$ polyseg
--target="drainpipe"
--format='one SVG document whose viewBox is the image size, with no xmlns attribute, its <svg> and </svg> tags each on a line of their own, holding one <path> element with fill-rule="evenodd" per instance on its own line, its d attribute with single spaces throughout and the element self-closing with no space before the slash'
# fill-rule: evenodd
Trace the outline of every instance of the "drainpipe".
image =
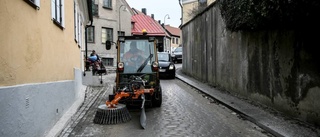
<svg viewBox="0 0 320 137">
<path fill-rule="evenodd" d="M 86 60 L 88 56 L 87 55 L 87 28 L 92 26 L 93 20 L 93 16 L 91 10 L 92 12 L 92 0 L 87 0 L 89 15 L 90 25 L 86 25 L 85 28 L 85 58 Z"/>
<path fill-rule="evenodd" d="M 92 26 L 92 22 L 94 21 L 90 21 L 90 25 L 86 25 L 85 28 L 85 59 L 87 59 L 87 50 L 88 52 L 87 45 L 87 28 L 91 27 Z"/>
<path fill-rule="evenodd" d="M 91 27 L 93 22 L 92 6 L 92 0 L 87 0 L 88 11 L 89 17 L 90 25 L 86 25 L 85 28 L 85 60 L 86 60 L 88 56 L 87 53 L 88 55 L 87 51 L 88 53 L 87 44 L 87 28 Z M 86 63 L 85 65 L 84 71 L 83 75 L 85 76 L 85 71 L 87 70 L 86 67 Z"/>
<path fill-rule="evenodd" d="M 181 24 L 180 27 L 182 25 L 183 21 L 183 7 L 181 1 L 182 0 L 178 0 L 179 2 L 179 4 L 181 8 L 181 16 L 180 21 L 181 19 Z"/>
</svg>

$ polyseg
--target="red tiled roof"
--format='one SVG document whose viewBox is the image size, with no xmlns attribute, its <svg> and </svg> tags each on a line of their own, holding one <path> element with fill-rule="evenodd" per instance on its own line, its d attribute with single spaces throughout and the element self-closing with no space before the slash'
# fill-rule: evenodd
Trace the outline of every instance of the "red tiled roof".
<svg viewBox="0 0 320 137">
<path fill-rule="evenodd" d="M 181 32 L 180 28 L 173 27 L 169 25 L 165 25 L 165 29 L 172 35 L 177 36 L 179 36 L 180 38 Z"/>
<path fill-rule="evenodd" d="M 134 27 L 132 29 L 132 35 L 142 35 L 142 30 L 145 29 L 146 29 L 148 34 L 146 35 L 155 36 L 165 36 L 165 32 L 161 25 L 156 21 L 149 16 L 142 13 L 143 14 L 136 14 L 131 17 L 131 22 L 134 22 Z"/>
</svg>

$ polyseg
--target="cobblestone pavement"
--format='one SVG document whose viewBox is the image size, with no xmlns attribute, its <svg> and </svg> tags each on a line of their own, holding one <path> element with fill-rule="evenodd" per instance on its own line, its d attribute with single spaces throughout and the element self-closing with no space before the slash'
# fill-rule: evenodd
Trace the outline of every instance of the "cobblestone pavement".
<svg viewBox="0 0 320 137">
<path fill-rule="evenodd" d="M 184 74 L 178 69 L 176 77 L 182 81 L 199 90 L 203 93 L 212 98 L 218 102 L 231 109 L 243 117 L 249 120 L 268 132 L 276 136 L 283 137 L 320 137 L 320 128 L 298 120 L 287 117 L 269 108 L 260 105 L 248 100 L 237 97 L 213 88 L 204 83 L 198 81 Z"/>
<path fill-rule="evenodd" d="M 141 129 L 139 121 L 140 113 L 140 109 L 134 108 L 128 108 L 133 119 L 126 123 L 111 125 L 99 125 L 93 123 L 96 107 L 101 104 L 106 100 L 108 94 L 112 93 L 112 81 L 109 80 L 110 83 L 106 82 L 108 86 L 102 87 L 89 87 L 87 90 L 87 99 L 79 112 L 75 115 L 73 120 L 60 135 L 64 137 L 89 136 L 104 136 L 108 137 L 119 136 L 123 137 L 136 136 L 142 137 L 175 136 L 189 136 L 218 137 L 235 136 L 240 137 L 253 136 L 266 137 L 271 135 L 267 133 L 256 125 L 248 121 L 243 119 L 238 115 L 229 109 L 212 100 L 206 99 L 201 92 L 178 80 L 162 80 L 161 83 L 163 90 L 163 105 L 159 108 L 146 108 L 147 122 L 147 126 L 145 130 Z M 115 77 L 107 77 L 112 80 Z"/>
<path fill-rule="evenodd" d="M 165 80 L 161 82 L 164 91 L 163 100 L 163 105 L 159 108 L 146 109 L 147 119 L 147 128 L 142 130 L 139 123 L 140 109 L 131 108 L 130 111 L 132 118 L 129 122 L 115 125 L 97 125 L 92 122 L 94 117 L 96 107 L 101 104 L 107 99 L 107 95 L 111 93 L 115 74 L 111 74 L 103 77 L 103 84 L 90 83 L 90 80 L 94 80 L 99 83 L 99 79 L 95 78 L 88 78 L 87 84 L 92 84 L 96 86 L 88 86 L 87 91 L 87 96 L 83 106 L 80 109 L 77 114 L 73 116 L 72 120 L 60 135 L 61 137 L 74 136 L 143 136 L 196 136 L 225 136 L 251 136 L 275 136 L 298 137 L 320 137 L 319 129 L 294 120 L 290 120 L 278 114 L 273 114 L 260 107 L 253 105 L 246 101 L 223 93 L 218 91 L 210 95 L 209 91 L 215 90 L 210 87 L 189 77 L 177 70 L 177 80 Z"/>
</svg>

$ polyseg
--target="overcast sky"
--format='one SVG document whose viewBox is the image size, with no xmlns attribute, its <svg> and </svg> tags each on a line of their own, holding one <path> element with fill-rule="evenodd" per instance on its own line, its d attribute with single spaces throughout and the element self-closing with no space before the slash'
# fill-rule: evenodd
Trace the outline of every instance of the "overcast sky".
<svg viewBox="0 0 320 137">
<path fill-rule="evenodd" d="M 169 14 L 170 19 L 165 19 L 165 24 L 168 25 L 178 28 L 181 23 L 181 19 L 180 21 L 181 15 L 181 9 L 179 4 L 179 0 L 126 0 L 130 7 L 139 10 L 140 12 L 142 8 L 146 8 L 147 10 L 147 15 L 151 16 L 153 13 L 156 21 L 161 20 L 161 24 L 162 23 L 164 22 L 164 17 L 167 15 L 165 14 Z"/>
</svg>

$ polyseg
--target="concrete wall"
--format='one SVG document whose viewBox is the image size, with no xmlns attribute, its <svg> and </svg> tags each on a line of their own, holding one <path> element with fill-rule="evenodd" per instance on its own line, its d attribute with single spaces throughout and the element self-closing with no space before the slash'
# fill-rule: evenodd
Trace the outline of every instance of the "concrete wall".
<svg viewBox="0 0 320 137">
<path fill-rule="evenodd" d="M 76 100 L 83 100 L 84 96 L 83 93 L 79 92 L 82 85 L 82 71 L 78 69 L 75 69 L 75 80 L 69 80 L 53 82 L 27 84 L 4 87 L 0 87 L 0 136 L 7 137 L 38 137 L 43 136 L 50 131 L 50 130 L 62 116 Z"/>
<path fill-rule="evenodd" d="M 320 68 L 319 55 L 316 51 L 313 43 L 316 43 L 317 37 L 310 30 L 278 30 L 247 32 L 231 32 L 226 29 L 217 4 L 213 4 L 208 10 L 192 19 L 191 21 L 182 26 L 183 50 L 183 54 L 184 58 L 182 71 L 189 75 L 220 89 L 228 91 L 233 94 L 237 94 L 252 100 L 269 106 L 283 112 L 289 116 L 298 118 L 314 124 L 320 125 L 320 99 L 320 76 L 319 72 Z"/>
</svg>

